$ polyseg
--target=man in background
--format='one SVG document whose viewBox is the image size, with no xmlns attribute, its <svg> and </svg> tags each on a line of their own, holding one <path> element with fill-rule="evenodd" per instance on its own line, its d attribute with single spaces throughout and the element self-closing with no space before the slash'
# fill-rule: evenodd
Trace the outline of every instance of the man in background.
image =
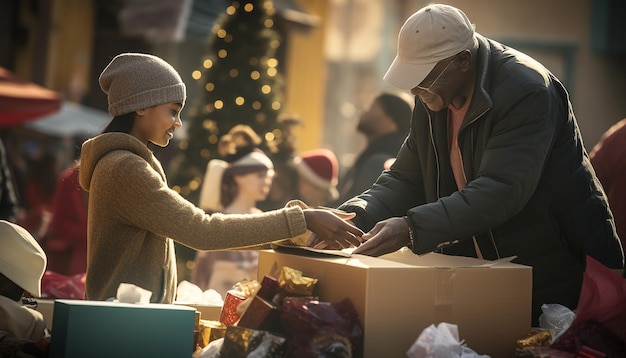
<svg viewBox="0 0 626 358">
<path fill-rule="evenodd" d="M 6 154 L 4 145 L 0 138 L 0 219 L 12 222 L 16 222 L 17 208 L 18 208 L 16 194 L 14 189 L 12 176 Z"/>
<path fill-rule="evenodd" d="M 340 198 L 338 204 L 342 203 L 351 198 L 360 194 L 371 187 L 383 170 L 385 161 L 395 157 L 408 133 L 412 109 L 409 101 L 396 94 L 388 93 L 382 93 L 375 98 L 368 109 L 361 114 L 357 127 L 357 131 L 365 135 L 367 143 L 365 150 L 361 152 L 354 164 L 343 178 L 339 186 Z"/>
</svg>

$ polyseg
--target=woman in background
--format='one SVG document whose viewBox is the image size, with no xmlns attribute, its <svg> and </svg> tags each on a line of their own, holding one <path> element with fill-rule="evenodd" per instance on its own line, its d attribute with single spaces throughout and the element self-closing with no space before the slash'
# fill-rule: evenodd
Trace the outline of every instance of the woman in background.
<svg viewBox="0 0 626 358">
<path fill-rule="evenodd" d="M 270 158 L 257 147 L 262 141 L 250 126 L 244 125 L 237 125 L 230 130 L 228 134 L 222 137 L 218 146 L 219 153 L 224 160 L 214 159 L 209 162 L 201 189 L 199 207 L 208 212 L 220 212 L 228 214 L 253 214 L 262 212 L 256 205 L 267 198 L 271 187 L 274 174 L 274 167 Z M 231 251 L 201 251 L 197 253 L 191 275 L 191 281 L 197 285 L 203 290 L 214 289 L 224 297 L 229 289 L 239 281 L 257 279 L 258 253 L 255 249 Z"/>
</svg>

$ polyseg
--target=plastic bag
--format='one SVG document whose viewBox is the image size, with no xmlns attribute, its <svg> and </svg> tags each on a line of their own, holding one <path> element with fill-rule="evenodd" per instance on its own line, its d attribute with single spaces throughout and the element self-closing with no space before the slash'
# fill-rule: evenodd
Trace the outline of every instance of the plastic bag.
<svg viewBox="0 0 626 358">
<path fill-rule="evenodd" d="M 72 276 L 65 276 L 52 271 L 46 271 L 42 277 L 41 286 L 41 298 L 50 299 L 77 299 L 81 300 L 84 299 L 85 287 L 85 274 L 83 273 Z"/>
<path fill-rule="evenodd" d="M 436 326 L 432 324 L 428 327 L 424 329 L 417 339 L 407 352 L 407 357 L 412 358 L 489 358 L 489 355 L 481 355 L 466 346 L 463 341 L 459 341 L 458 329 L 457 325 L 443 322 Z"/>
<path fill-rule="evenodd" d="M 539 318 L 539 328 L 546 329 L 552 331 L 552 337 L 551 342 L 553 342 L 570 327 L 575 317 L 575 313 L 565 306 L 558 304 L 543 304 L 541 308 L 543 313 Z"/>
</svg>

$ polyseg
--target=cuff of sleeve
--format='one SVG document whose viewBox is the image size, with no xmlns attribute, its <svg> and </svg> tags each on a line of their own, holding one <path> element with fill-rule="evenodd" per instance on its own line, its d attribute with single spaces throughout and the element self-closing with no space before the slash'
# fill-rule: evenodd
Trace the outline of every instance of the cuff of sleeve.
<svg viewBox="0 0 626 358">
<path fill-rule="evenodd" d="M 293 200 L 288 202 L 285 206 L 286 210 L 285 214 L 287 217 L 288 224 L 290 237 L 294 243 L 303 244 L 306 238 L 303 240 L 302 237 L 308 237 L 310 233 L 307 229 L 307 224 L 304 215 L 303 210 L 308 208 L 308 206 L 302 202 L 298 200 Z M 294 241 L 297 237 L 299 240 Z"/>
<path fill-rule="evenodd" d="M 403 218 L 407 224 L 409 233 L 409 239 L 410 241 L 407 247 L 413 251 L 414 251 L 415 246 L 414 243 L 414 235 L 413 230 L 412 230 L 410 221 L 408 218 L 408 216 L 404 216 Z"/>
</svg>

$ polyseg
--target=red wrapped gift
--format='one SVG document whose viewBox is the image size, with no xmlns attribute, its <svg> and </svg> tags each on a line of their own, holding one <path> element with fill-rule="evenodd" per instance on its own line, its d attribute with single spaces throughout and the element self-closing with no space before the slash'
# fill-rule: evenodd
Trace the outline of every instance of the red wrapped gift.
<svg viewBox="0 0 626 358">
<path fill-rule="evenodd" d="M 251 303 L 241 317 L 236 326 L 259 330 L 282 333 L 281 331 L 280 310 L 272 303 L 256 295 L 252 299 Z"/>
<path fill-rule="evenodd" d="M 273 301 L 275 296 L 280 293 L 280 285 L 278 281 L 275 277 L 265 275 L 261 282 L 261 286 L 256 295 L 265 300 L 271 302 Z"/>
<path fill-rule="evenodd" d="M 227 326 L 232 326 L 238 321 L 240 317 L 237 312 L 237 308 L 241 302 L 243 302 L 246 298 L 240 291 L 234 290 L 227 291 L 223 306 L 220 315 L 220 322 Z"/>
</svg>

